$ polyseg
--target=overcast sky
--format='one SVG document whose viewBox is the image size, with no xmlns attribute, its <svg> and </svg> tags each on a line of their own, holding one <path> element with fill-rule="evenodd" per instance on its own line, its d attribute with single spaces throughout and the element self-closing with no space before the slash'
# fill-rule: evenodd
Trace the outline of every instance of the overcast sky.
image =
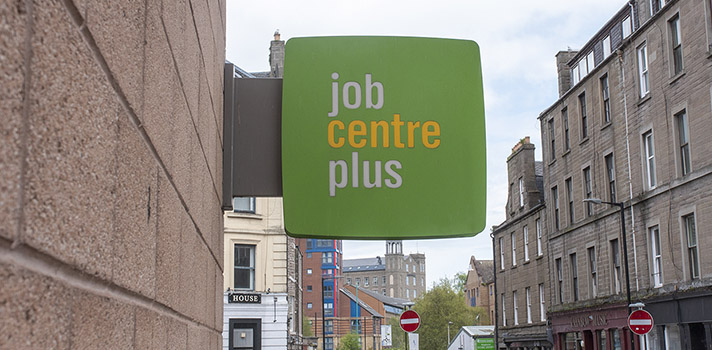
<svg viewBox="0 0 712 350">
<path fill-rule="evenodd" d="M 292 37 L 347 35 L 379 35 L 436 37 L 475 40 L 480 46 L 483 71 L 486 115 L 488 192 L 486 230 L 473 238 L 404 241 L 404 253 L 421 252 L 426 254 L 428 288 L 442 277 L 452 278 L 455 273 L 467 270 L 470 256 L 485 259 L 492 259 L 490 228 L 504 221 L 507 185 L 506 159 L 514 145 L 523 137 L 530 136 L 537 149 L 537 160 L 541 159 L 538 115 L 558 99 L 555 54 L 561 50 L 581 48 L 627 2 L 623 0 L 549 0 L 543 1 L 521 0 L 497 1 L 468 0 L 410 1 L 396 0 L 303 0 L 241 1 L 227 0 L 227 20 L 226 59 L 250 72 L 269 71 L 269 44 L 278 28 L 284 41 Z M 381 241 L 344 241 L 344 259 L 382 256 L 385 252 L 385 243 Z M 431 75 L 452 67 L 432 67 Z"/>
</svg>

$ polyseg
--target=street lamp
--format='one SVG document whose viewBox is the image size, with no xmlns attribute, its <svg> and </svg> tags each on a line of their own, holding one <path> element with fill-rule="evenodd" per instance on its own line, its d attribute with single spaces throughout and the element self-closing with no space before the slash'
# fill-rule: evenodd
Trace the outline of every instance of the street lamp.
<svg viewBox="0 0 712 350">
<path fill-rule="evenodd" d="M 597 198 L 587 198 L 582 201 L 586 203 L 601 204 L 605 204 L 617 206 L 619 207 L 621 226 L 621 230 L 623 246 L 623 250 L 625 270 L 626 289 L 627 295 L 628 315 L 632 314 L 631 313 L 631 307 L 632 303 L 631 298 L 630 282 L 629 271 L 628 254 L 627 247 L 627 240 L 625 224 L 625 217 L 624 202 L 611 202 L 603 201 Z M 631 332 L 630 338 L 631 346 L 631 350 L 635 348 L 633 335 Z"/>
<path fill-rule="evenodd" d="M 454 324 L 452 323 L 454 322 L 448 321 L 447 327 L 448 341 L 447 343 L 448 345 L 449 346 L 451 338 L 450 337 L 450 325 Z"/>
</svg>

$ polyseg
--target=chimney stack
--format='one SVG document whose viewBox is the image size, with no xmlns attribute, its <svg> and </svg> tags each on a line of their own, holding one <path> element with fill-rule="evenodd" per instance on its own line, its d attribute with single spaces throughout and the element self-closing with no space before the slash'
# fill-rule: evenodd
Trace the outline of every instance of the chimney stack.
<svg viewBox="0 0 712 350">
<path fill-rule="evenodd" d="M 571 69 L 568 64 L 568 63 L 579 51 L 568 50 L 566 51 L 559 51 L 556 55 L 556 60 L 558 77 L 559 93 L 559 97 L 563 96 L 571 87 Z"/>
<path fill-rule="evenodd" d="M 285 48 L 285 42 L 280 39 L 282 37 L 277 29 L 274 34 L 274 39 L 271 43 L 270 48 L 270 55 L 269 59 L 270 65 L 270 77 L 279 78 L 283 77 L 284 58 Z"/>
</svg>

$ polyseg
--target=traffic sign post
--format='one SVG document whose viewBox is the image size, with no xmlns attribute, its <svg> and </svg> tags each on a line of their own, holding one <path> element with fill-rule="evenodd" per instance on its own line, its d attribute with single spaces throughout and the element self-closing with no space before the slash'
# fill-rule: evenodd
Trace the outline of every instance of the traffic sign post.
<svg viewBox="0 0 712 350">
<path fill-rule="evenodd" d="M 652 329 L 654 324 L 653 319 L 651 314 L 644 310 L 640 309 L 631 313 L 628 319 L 628 326 L 632 332 L 638 335 L 644 335 L 648 333 Z"/>
<path fill-rule="evenodd" d="M 406 332 L 410 333 L 414 332 L 419 328 L 420 324 L 420 318 L 417 312 L 411 310 L 407 310 L 401 314 L 400 319 L 400 325 L 402 329 Z"/>
</svg>

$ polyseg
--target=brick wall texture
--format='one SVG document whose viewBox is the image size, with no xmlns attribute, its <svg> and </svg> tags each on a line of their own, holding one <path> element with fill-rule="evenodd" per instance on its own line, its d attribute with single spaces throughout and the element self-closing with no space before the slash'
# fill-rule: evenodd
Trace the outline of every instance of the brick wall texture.
<svg viewBox="0 0 712 350">
<path fill-rule="evenodd" d="M 0 349 L 50 348 L 55 349 L 101 348 L 106 349 L 217 349 L 221 347 L 222 317 L 222 214 L 221 207 L 222 169 L 222 95 L 225 36 L 225 1 L 190 0 L 176 1 L 131 1 L 111 2 L 92 0 L 13 1 L 0 2 L 0 217 Z"/>
</svg>

